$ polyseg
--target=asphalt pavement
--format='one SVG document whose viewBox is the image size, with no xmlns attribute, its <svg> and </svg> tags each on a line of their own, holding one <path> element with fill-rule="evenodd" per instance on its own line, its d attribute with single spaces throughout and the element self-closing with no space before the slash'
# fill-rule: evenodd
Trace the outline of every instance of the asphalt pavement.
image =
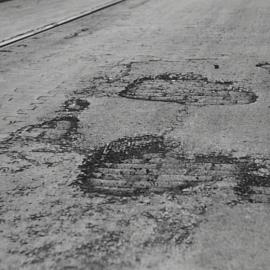
<svg viewBox="0 0 270 270">
<path fill-rule="evenodd" d="M 129 0 L 0 49 L 0 174 L 1 210 L 0 251 L 1 269 L 127 269 L 240 270 L 269 270 L 270 223 L 270 144 L 269 89 L 270 85 L 269 22 L 270 3 L 266 0 Z M 5 30 L 0 30 L 2 38 L 15 32 L 35 24 L 42 16 L 25 7 L 24 15 L 29 12 L 33 15 L 31 20 L 24 19 L 19 30 L 15 23 L 9 27 L 7 17 L 0 16 L 5 22 Z M 57 15 L 59 1 L 40 1 L 46 11 L 46 23 Z M 85 7 L 86 1 L 66 1 L 65 16 Z M 22 1 L 12 0 L 0 4 L 8 9 L 21 10 Z"/>
</svg>

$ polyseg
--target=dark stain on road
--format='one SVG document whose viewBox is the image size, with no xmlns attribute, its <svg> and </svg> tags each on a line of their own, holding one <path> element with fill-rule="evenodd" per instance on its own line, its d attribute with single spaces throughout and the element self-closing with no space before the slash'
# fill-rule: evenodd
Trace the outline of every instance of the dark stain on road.
<svg viewBox="0 0 270 270">
<path fill-rule="evenodd" d="M 252 92 L 235 85 L 232 81 L 210 81 L 209 79 L 198 74 L 190 73 L 183 74 L 179 73 L 164 73 L 154 76 L 147 76 L 139 78 L 126 86 L 124 90 L 119 93 L 120 96 L 132 99 L 137 99 L 154 101 L 171 102 L 187 105 L 195 105 L 199 106 L 212 105 L 226 105 L 245 104 L 254 103 L 257 99 L 256 94 Z"/>
</svg>

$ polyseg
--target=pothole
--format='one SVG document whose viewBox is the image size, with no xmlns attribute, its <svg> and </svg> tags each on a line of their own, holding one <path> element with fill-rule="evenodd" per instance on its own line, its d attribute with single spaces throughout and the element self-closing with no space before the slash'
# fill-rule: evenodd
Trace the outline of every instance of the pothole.
<svg viewBox="0 0 270 270">
<path fill-rule="evenodd" d="M 70 112 L 79 112 L 85 110 L 90 104 L 87 100 L 83 99 L 75 98 L 73 98 L 66 101 L 65 100 L 64 106 L 64 110 Z"/>
<path fill-rule="evenodd" d="M 269 73 L 270 71 L 270 63 L 268 62 L 261 62 L 257 64 L 256 67 L 262 68 L 268 71 Z"/>
<path fill-rule="evenodd" d="M 4 163 L 0 168 L 4 173 L 15 173 L 20 172 L 35 166 L 45 165 L 48 166 L 55 166 L 59 160 L 60 157 L 69 153 L 79 154 L 85 151 L 79 147 L 78 139 L 82 137 L 82 134 L 78 133 L 79 121 L 78 115 L 91 104 L 85 99 L 71 98 L 63 103 L 60 110 L 56 112 L 56 116 L 51 119 L 36 124 L 24 126 L 12 133 L 2 142 L 0 147 L 5 159 L 10 155 L 10 160 Z"/>
<path fill-rule="evenodd" d="M 165 146 L 163 137 L 148 135 L 131 138 L 123 138 L 112 142 L 98 149 L 89 158 L 85 160 L 81 168 L 82 173 L 79 178 L 80 183 L 83 188 L 93 192 L 109 193 L 122 195 L 123 194 L 134 194 L 143 193 L 153 186 L 156 181 L 157 176 L 157 171 L 160 165 L 159 161 L 163 156 L 165 152 Z"/>
<path fill-rule="evenodd" d="M 77 130 L 79 121 L 77 117 L 73 115 L 63 115 L 65 116 L 60 116 L 47 121 L 43 122 L 39 124 L 31 125 L 24 128 L 17 134 L 17 140 L 19 136 L 19 138 L 25 140 L 25 141 L 30 140 L 41 142 L 46 142 L 64 144 L 68 141 L 72 141 L 75 134 Z"/>
<path fill-rule="evenodd" d="M 110 143 L 107 147 L 99 149 L 95 154 L 85 161 L 81 168 L 82 172 L 79 178 L 81 183 L 81 187 L 91 192 L 109 193 L 119 195 L 131 195 L 142 194 L 150 192 L 156 193 L 171 192 L 176 193 L 189 192 L 195 187 L 202 185 L 209 184 L 224 180 L 233 176 L 236 170 L 236 165 L 229 159 L 219 156 L 208 157 L 198 156 L 190 158 L 172 152 L 172 149 L 166 148 L 163 140 L 161 140 L 159 145 L 152 149 L 152 141 L 145 142 L 143 137 L 132 138 L 125 138 L 125 145 L 120 141 L 113 142 L 114 150 L 112 150 Z M 139 144 L 146 144 L 146 150 L 137 152 L 133 150 L 132 143 Z M 126 155 L 121 155 L 122 150 Z M 119 153 L 117 149 L 121 149 Z"/>
<path fill-rule="evenodd" d="M 254 93 L 241 88 L 230 81 L 210 81 L 209 79 L 198 74 L 190 73 L 183 74 L 179 73 L 165 73 L 154 76 L 147 76 L 139 78 L 126 86 L 124 90 L 119 93 L 119 96 L 133 99 L 137 99 L 155 101 L 172 102 L 189 105 L 223 105 L 246 104 L 252 103 L 256 101 L 257 97 Z"/>
<path fill-rule="evenodd" d="M 147 135 L 135 137 L 128 137 L 117 140 L 97 149 L 92 155 L 86 158 L 80 167 L 81 172 L 76 183 L 86 192 L 90 192 L 123 196 L 130 196 L 151 193 L 159 193 L 170 192 L 180 194 L 191 194 L 199 187 L 210 187 L 221 181 L 223 186 L 234 189 L 240 200 L 247 200 L 253 202 L 270 202 L 270 161 L 255 161 L 248 157 L 240 158 L 235 158 L 229 155 L 223 155 L 219 153 L 214 153 L 206 155 L 196 155 L 189 156 L 178 149 L 171 143 L 166 142 L 162 136 Z"/>
<path fill-rule="evenodd" d="M 61 110 L 57 111 L 56 110 L 57 116 L 49 120 L 36 124 L 26 126 L 19 129 L 13 133 L 6 139 L 5 144 L 8 145 L 13 142 L 19 141 L 30 142 L 47 143 L 45 144 L 60 145 L 61 147 L 68 146 L 72 142 L 76 140 L 78 136 L 78 132 L 77 132 L 79 120 L 77 115 L 90 106 L 90 104 L 87 100 L 73 97 L 73 98 L 66 100 L 61 107 Z"/>
</svg>

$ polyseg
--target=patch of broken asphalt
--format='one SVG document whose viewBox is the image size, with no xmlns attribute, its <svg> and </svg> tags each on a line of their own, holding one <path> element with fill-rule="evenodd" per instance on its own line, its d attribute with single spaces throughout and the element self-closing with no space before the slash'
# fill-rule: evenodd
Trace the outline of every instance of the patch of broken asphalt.
<svg viewBox="0 0 270 270">
<path fill-rule="evenodd" d="M 170 136 L 170 132 L 188 114 L 189 106 L 231 105 L 238 106 L 256 102 L 257 96 L 249 90 L 241 88 L 231 81 L 213 81 L 199 74 L 189 73 L 160 73 L 134 77 L 132 74 L 133 64 L 123 65 L 123 70 L 114 77 L 107 75 L 93 78 L 90 87 L 75 91 L 74 96 L 64 102 L 55 117 L 34 125 L 23 127 L 12 134 L 1 144 L 2 156 L 1 171 L 7 180 L 2 189 L 2 201 L 6 202 L 1 211 L 5 234 L 3 240 L 6 244 L 7 261 L 15 265 L 29 269 L 40 267 L 59 269 L 67 267 L 82 269 L 89 265 L 94 269 L 118 269 L 135 268 L 139 265 L 153 267 L 160 259 L 150 255 L 161 252 L 170 258 L 173 249 L 189 247 L 193 240 L 193 235 L 199 225 L 206 220 L 207 212 L 219 198 L 219 204 L 231 207 L 238 205 L 254 203 L 269 203 L 270 173 L 270 161 L 265 157 L 235 157 L 234 153 L 212 152 L 206 154 L 186 151 L 184 144 Z M 80 121 L 89 115 L 95 102 L 99 104 L 122 104 L 108 113 L 116 117 L 123 113 L 126 122 L 137 114 L 141 128 L 131 121 L 126 127 L 127 131 L 123 137 L 120 133 L 110 134 L 112 130 L 107 125 L 108 133 L 101 141 L 93 140 L 92 148 L 85 148 L 86 132 Z M 164 115 L 154 124 L 152 119 L 158 117 L 160 106 L 164 106 L 160 111 Z M 97 136 L 104 135 L 89 127 L 85 127 Z M 128 112 L 132 101 L 138 111 Z M 157 101 L 165 101 L 163 105 L 156 105 Z M 109 118 L 111 126 L 116 123 Z M 138 134 L 133 133 L 132 125 Z M 161 124 L 163 116 L 165 124 Z"/>
</svg>

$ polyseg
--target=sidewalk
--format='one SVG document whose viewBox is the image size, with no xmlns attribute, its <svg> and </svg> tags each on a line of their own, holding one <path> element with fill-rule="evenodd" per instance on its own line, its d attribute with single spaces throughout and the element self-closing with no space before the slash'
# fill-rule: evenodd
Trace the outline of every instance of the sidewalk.
<svg viewBox="0 0 270 270">
<path fill-rule="evenodd" d="M 15 0 L 11 1 L 6 1 L 1 3 L 0 14 L 0 42 L 22 34 L 35 29 L 67 19 L 71 17 L 80 15 L 80 14 L 100 8 L 103 6 L 118 1 L 106 0 L 64 0 L 66 1 L 58 0 Z"/>
</svg>

